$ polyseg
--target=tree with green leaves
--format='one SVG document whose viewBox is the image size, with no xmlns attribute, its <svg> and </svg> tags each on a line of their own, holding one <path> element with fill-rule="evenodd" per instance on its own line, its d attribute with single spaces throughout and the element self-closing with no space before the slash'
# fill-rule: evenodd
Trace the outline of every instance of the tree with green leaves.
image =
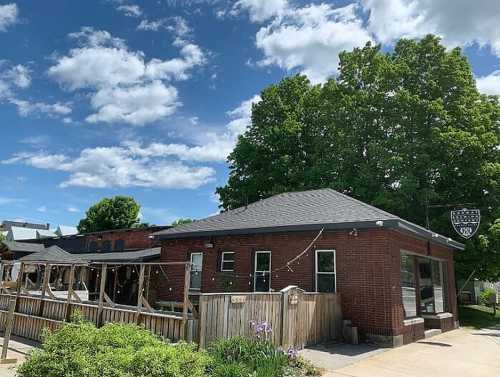
<svg viewBox="0 0 500 377">
<path fill-rule="evenodd" d="M 180 218 L 174 221 L 173 221 L 171 225 L 174 227 L 185 224 L 193 223 L 191 222 L 195 221 L 190 218 Z"/>
<path fill-rule="evenodd" d="M 495 221 L 500 218 L 500 133 L 499 129 L 500 107 L 498 97 L 482 95 L 478 91 L 469 62 L 459 48 L 447 50 L 436 36 L 428 36 L 420 40 L 403 39 L 397 42 L 393 51 L 385 52 L 369 43 L 364 47 L 340 54 L 339 74 L 322 85 L 312 85 L 305 76 L 293 76 L 263 90 L 260 102 L 253 105 L 251 126 L 239 139 L 236 147 L 229 157 L 230 173 L 228 183 L 217 189 L 224 209 L 234 208 L 282 192 L 330 187 L 446 235 L 455 237 L 449 217 L 450 206 L 465 204 L 482 210 L 482 223 L 477 237 L 467 243 L 467 252 L 456 253 L 459 275 L 466 276 L 475 269 L 478 278 L 500 279 L 500 259 L 495 257 Z"/>
<path fill-rule="evenodd" d="M 116 196 L 112 198 L 105 198 L 90 207 L 86 213 L 86 217 L 81 220 L 78 225 L 78 231 L 81 233 L 86 233 L 107 230 L 130 228 L 135 227 L 139 225 L 139 214 L 140 206 L 133 198 L 125 196 Z"/>
</svg>

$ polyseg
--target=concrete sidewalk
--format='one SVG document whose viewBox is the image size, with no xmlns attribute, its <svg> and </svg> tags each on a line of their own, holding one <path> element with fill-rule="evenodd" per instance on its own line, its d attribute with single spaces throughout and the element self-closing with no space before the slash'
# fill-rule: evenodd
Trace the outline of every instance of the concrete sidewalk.
<svg viewBox="0 0 500 377">
<path fill-rule="evenodd" d="M 493 329 L 478 330 L 463 328 L 443 334 L 398 348 L 388 350 L 384 352 L 374 352 L 370 349 L 368 353 L 356 355 L 359 360 L 346 365 L 339 361 L 338 355 L 332 355 L 330 363 L 324 361 L 317 365 L 326 369 L 325 377 L 449 377 L 500 377 L 500 326 Z"/>
<path fill-rule="evenodd" d="M 0 377 L 13 377 L 16 375 L 15 368 L 23 362 L 28 352 L 34 348 L 38 345 L 36 342 L 31 341 L 18 337 L 12 336 L 11 341 L 10 339 L 7 355 L 8 359 L 14 358 L 18 360 L 16 364 L 0 364 Z M 0 350 L 3 343 L 3 338 L 4 337 L 0 336 Z"/>
</svg>

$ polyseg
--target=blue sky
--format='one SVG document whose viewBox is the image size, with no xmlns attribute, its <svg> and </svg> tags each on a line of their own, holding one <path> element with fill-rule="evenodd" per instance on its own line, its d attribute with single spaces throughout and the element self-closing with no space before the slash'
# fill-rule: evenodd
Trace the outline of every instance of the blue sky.
<svg viewBox="0 0 500 377">
<path fill-rule="evenodd" d="M 258 94 L 265 87 L 290 74 L 301 72 L 318 84 L 335 75 L 340 51 L 362 45 L 369 40 L 380 43 L 388 50 L 399 37 L 420 37 L 428 33 L 439 34 L 448 47 L 461 46 L 469 57 L 481 91 L 492 94 L 500 94 L 500 2 L 485 0 L 455 0 L 451 8 L 448 0 L 369 0 L 320 2 L 284 0 L 159 0 L 15 1 L 0 1 L 0 115 L 2 132 L 0 154 L 0 219 L 22 219 L 60 224 L 76 224 L 90 205 L 102 198 L 120 194 L 133 196 L 142 206 L 143 221 L 159 224 L 169 223 L 179 217 L 199 218 L 215 213 L 219 207 L 214 188 L 225 183 L 228 171 L 225 158 L 248 123 L 251 103 L 259 100 Z"/>
</svg>

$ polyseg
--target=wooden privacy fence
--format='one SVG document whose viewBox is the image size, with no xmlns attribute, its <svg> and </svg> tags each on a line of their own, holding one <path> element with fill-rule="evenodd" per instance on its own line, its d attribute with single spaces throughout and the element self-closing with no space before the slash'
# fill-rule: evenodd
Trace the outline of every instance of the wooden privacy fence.
<svg viewBox="0 0 500 377">
<path fill-rule="evenodd" d="M 302 348 L 307 345 L 311 345 L 334 339 L 340 339 L 341 335 L 342 318 L 340 298 L 340 294 L 318 293 L 308 293 L 296 287 L 289 287 L 280 292 L 260 293 L 241 293 L 201 294 L 199 298 L 199 343 L 201 347 L 205 347 L 215 340 L 221 338 L 229 338 L 237 336 L 254 336 L 255 330 L 250 325 L 250 321 L 261 322 L 265 321 L 272 325 L 272 332 L 267 335 L 269 340 L 278 346 Z"/>
<path fill-rule="evenodd" d="M 50 299 L 33 296 L 20 295 L 17 302 L 12 333 L 19 336 L 40 341 L 43 328 L 56 329 L 74 313 L 78 310 L 84 318 L 98 325 L 109 322 L 124 323 L 136 323 L 158 335 L 174 342 L 184 338 L 183 329 L 183 316 L 178 316 L 146 311 L 138 312 L 134 308 L 110 307 L 99 308 L 98 304 L 70 302 L 54 299 Z M 0 327 L 5 329 L 9 298 L 15 298 L 16 295 L 0 294 Z M 195 341 L 198 337 L 197 333 L 198 325 L 196 319 L 187 319 L 187 341 Z"/>
</svg>

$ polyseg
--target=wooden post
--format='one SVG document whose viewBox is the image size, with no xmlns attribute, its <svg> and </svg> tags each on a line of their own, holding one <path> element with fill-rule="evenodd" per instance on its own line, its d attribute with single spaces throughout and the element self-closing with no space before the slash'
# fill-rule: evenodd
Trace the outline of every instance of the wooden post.
<svg viewBox="0 0 500 377">
<path fill-rule="evenodd" d="M 4 263 L 0 263 L 0 293 L 3 293 L 3 286 L 4 270 L 5 265 Z"/>
<path fill-rule="evenodd" d="M 107 264 L 103 264 L 101 270 L 100 290 L 99 293 L 98 311 L 97 315 L 96 324 L 98 327 L 102 325 L 102 317 L 104 298 L 106 280 L 107 272 Z"/>
<path fill-rule="evenodd" d="M 51 271 L 51 266 L 49 263 L 45 264 L 45 268 L 42 288 L 41 297 L 38 316 L 42 316 L 43 314 L 45 298 L 49 286 Z"/>
<path fill-rule="evenodd" d="M 187 332 L 188 328 L 187 324 L 188 316 L 189 294 L 190 283 L 191 267 L 191 263 L 186 263 L 185 266 L 185 273 L 184 290 L 183 295 L 184 293 L 183 302 L 182 324 L 183 334 L 183 339 L 187 341 Z"/>
<path fill-rule="evenodd" d="M 145 300 L 149 300 L 149 295 L 151 276 L 151 265 L 150 265 L 148 266 L 147 267 L 147 278 L 145 282 L 145 287 L 144 294 L 143 296 L 147 299 Z"/>
<path fill-rule="evenodd" d="M 116 298 L 117 282 L 118 271 L 118 267 L 115 267 L 113 273 L 114 277 L 113 278 L 113 291 L 112 298 L 113 302 L 116 302 Z"/>
<path fill-rule="evenodd" d="M 282 295 L 282 302 L 281 325 L 281 338 L 280 345 L 285 348 L 290 345 L 289 332 L 290 334 L 289 323 L 289 289 L 281 291 Z"/>
<path fill-rule="evenodd" d="M 207 324 L 206 317 L 206 299 L 205 297 L 202 293 L 199 297 L 199 306 L 198 329 L 198 333 L 199 338 L 198 340 L 200 349 L 201 348 L 205 348 L 206 344 L 205 345 L 206 331 Z"/>
<path fill-rule="evenodd" d="M 135 319 L 135 322 L 138 323 L 140 322 L 140 314 L 142 306 L 143 300 L 143 289 L 144 285 L 145 269 L 145 265 L 141 263 L 140 268 L 139 278 L 138 285 L 138 290 L 137 307 L 137 311 Z"/>
<path fill-rule="evenodd" d="M 70 270 L 69 282 L 66 309 L 66 321 L 70 321 L 71 311 L 71 301 L 73 293 L 73 289 L 75 273 L 75 264 L 72 264 Z"/>
<path fill-rule="evenodd" d="M 12 363 L 16 363 L 18 359 L 7 359 L 7 353 L 11 335 L 14 319 L 14 313 L 16 305 L 16 298 L 10 298 L 9 301 L 8 314 L 6 320 L 4 337 L 1 357 L 0 364 Z"/>
<path fill-rule="evenodd" d="M 16 304 L 15 309 L 17 310 L 19 302 L 19 297 L 21 292 L 22 284 L 22 279 L 24 267 L 24 263 L 22 261 L 20 265 L 20 270 L 17 278 L 16 291 Z"/>
</svg>

